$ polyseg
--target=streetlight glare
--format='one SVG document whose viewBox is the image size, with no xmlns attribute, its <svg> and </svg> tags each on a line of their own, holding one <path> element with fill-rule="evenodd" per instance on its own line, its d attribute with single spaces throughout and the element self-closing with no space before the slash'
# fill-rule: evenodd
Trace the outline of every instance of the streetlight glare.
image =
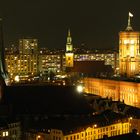
<svg viewBox="0 0 140 140">
<path fill-rule="evenodd" d="M 77 87 L 77 91 L 80 93 L 81 92 L 83 92 L 83 86 L 82 85 L 78 85 Z"/>
<path fill-rule="evenodd" d="M 18 74 L 16 77 L 15 75 L 15 81 L 18 82 L 20 81 Z"/>
</svg>

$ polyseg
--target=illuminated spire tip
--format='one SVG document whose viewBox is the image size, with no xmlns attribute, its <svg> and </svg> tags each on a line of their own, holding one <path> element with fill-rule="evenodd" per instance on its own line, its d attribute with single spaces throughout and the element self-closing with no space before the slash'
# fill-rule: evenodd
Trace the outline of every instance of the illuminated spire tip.
<svg viewBox="0 0 140 140">
<path fill-rule="evenodd" d="M 128 24 L 126 30 L 127 31 L 133 31 L 133 28 L 131 26 L 131 21 L 130 20 L 132 16 L 133 18 L 133 14 L 130 12 L 129 11 L 128 18 Z"/>
</svg>

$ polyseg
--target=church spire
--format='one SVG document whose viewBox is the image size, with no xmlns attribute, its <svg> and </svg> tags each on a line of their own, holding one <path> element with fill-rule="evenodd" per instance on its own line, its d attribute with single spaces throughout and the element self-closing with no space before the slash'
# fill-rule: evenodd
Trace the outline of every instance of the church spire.
<svg viewBox="0 0 140 140">
<path fill-rule="evenodd" d="M 70 68 L 74 66 L 74 55 L 73 50 L 72 39 L 70 31 L 70 29 L 68 29 L 68 32 L 66 46 L 66 51 L 65 55 L 66 59 L 65 57 L 66 61 L 66 68 Z"/>
<path fill-rule="evenodd" d="M 68 37 L 71 37 L 70 30 L 69 28 L 68 31 Z"/>
<path fill-rule="evenodd" d="M 129 11 L 128 18 L 128 24 L 126 30 L 127 31 L 133 31 L 133 28 L 131 26 L 131 17 L 133 17 L 133 13 L 132 15 Z"/>
<path fill-rule="evenodd" d="M 73 50 L 72 39 L 70 31 L 70 29 L 68 29 L 68 33 L 66 47 L 66 52 L 72 52 Z"/>
</svg>

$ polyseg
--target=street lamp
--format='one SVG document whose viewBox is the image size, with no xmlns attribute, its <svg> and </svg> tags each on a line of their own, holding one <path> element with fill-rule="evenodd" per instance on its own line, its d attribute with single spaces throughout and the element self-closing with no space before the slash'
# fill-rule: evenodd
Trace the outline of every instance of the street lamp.
<svg viewBox="0 0 140 140">
<path fill-rule="evenodd" d="M 82 85 L 78 85 L 77 87 L 77 91 L 80 93 L 83 92 L 83 86 Z"/>
</svg>

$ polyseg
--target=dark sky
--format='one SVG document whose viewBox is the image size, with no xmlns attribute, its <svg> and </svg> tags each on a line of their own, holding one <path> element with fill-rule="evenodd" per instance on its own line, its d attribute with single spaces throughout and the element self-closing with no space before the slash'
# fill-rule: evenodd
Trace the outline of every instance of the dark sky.
<svg viewBox="0 0 140 140">
<path fill-rule="evenodd" d="M 118 32 L 125 29 L 127 24 L 128 12 L 131 11 L 134 16 L 132 20 L 133 29 L 140 30 L 140 0 L 0 0 L 0 16 L 3 18 L 4 30 L 5 47 L 11 42 L 16 42 L 19 38 L 28 37 L 33 37 L 39 39 L 39 43 L 40 47 L 57 48 L 65 48 L 66 38 L 68 28 L 70 28 L 73 40 L 74 47 L 79 46 L 84 43 L 86 47 L 93 48 L 114 48 L 118 46 Z"/>
</svg>

